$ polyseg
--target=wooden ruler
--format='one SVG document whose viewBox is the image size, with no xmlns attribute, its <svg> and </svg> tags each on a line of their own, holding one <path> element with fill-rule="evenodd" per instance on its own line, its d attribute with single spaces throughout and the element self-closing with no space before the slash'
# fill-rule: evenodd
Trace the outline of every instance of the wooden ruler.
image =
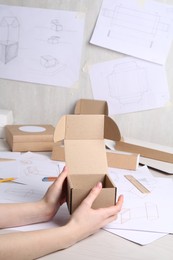
<svg viewBox="0 0 173 260">
<path fill-rule="evenodd" d="M 129 181 L 142 193 L 150 193 L 150 191 L 142 184 L 134 177 L 131 175 L 124 175 L 125 178 Z"/>
<path fill-rule="evenodd" d="M 0 158 L 0 162 L 6 162 L 11 161 L 15 161 L 15 159 L 5 158 Z"/>
</svg>

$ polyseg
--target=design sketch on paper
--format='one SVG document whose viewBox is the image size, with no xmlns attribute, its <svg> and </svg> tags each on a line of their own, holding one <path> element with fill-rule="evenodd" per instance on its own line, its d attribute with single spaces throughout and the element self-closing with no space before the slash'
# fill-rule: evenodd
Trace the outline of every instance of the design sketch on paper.
<svg viewBox="0 0 173 260">
<path fill-rule="evenodd" d="M 53 52 L 55 53 L 58 52 L 58 47 L 60 47 L 60 45 L 69 44 L 71 44 L 69 42 L 65 42 L 63 39 L 63 33 L 65 33 L 65 31 L 64 27 L 62 23 L 60 23 L 59 19 L 52 19 L 50 22 L 49 26 L 41 29 L 46 30 L 47 38 L 43 39 L 39 39 L 47 44 L 47 50 L 50 49 L 50 53 L 52 53 L 52 48 L 56 48 L 53 50 L 57 50 Z M 43 68 L 49 70 L 49 72 L 53 69 L 55 68 L 57 70 L 52 70 L 52 72 L 59 72 L 65 69 L 66 69 L 67 65 L 59 60 L 59 58 L 54 55 L 50 54 L 44 54 L 40 56 L 40 64 L 42 67 Z"/>
<path fill-rule="evenodd" d="M 137 219 L 141 219 L 142 218 L 148 221 L 153 221 L 158 219 L 159 218 L 159 214 L 157 205 L 154 203 L 145 202 L 143 206 L 131 208 L 124 208 L 120 213 L 120 223 L 123 224 L 129 221 Z"/>
<path fill-rule="evenodd" d="M 71 11 L 23 7 L 6 5 L 0 7 L 0 77 L 6 79 L 19 80 L 23 82 L 27 82 L 64 87 L 71 87 L 76 83 L 79 78 L 80 68 L 80 58 L 82 53 L 83 35 L 85 15 L 80 13 L 80 15 L 76 12 Z"/>
<path fill-rule="evenodd" d="M 50 176 L 48 175 L 53 176 L 58 176 L 60 174 L 61 168 L 60 170 L 60 165 L 58 164 L 49 163 L 49 164 L 46 163 L 45 165 L 43 162 L 41 166 L 40 163 L 36 164 L 36 162 L 34 165 L 34 163 L 30 165 L 26 165 L 23 169 L 23 176 Z"/>
<path fill-rule="evenodd" d="M 155 13 L 144 11 L 136 10 L 132 8 L 123 6 L 122 4 L 118 4 L 112 10 L 107 8 L 103 9 L 102 15 L 110 20 L 110 26 L 106 36 L 109 38 L 116 38 L 116 40 L 124 41 L 126 36 L 128 35 L 128 44 L 143 45 L 144 47 L 151 48 L 153 47 L 155 37 L 160 33 L 164 33 L 165 38 L 169 30 L 169 24 L 162 22 L 161 16 L 156 12 Z"/>
<path fill-rule="evenodd" d="M 5 190 L 4 191 L 4 198 L 7 200 L 14 202 L 24 202 L 31 201 L 42 198 L 43 194 L 43 192 L 35 189 L 26 187 L 22 188 L 16 187 L 11 188 L 11 187 Z"/>
<path fill-rule="evenodd" d="M 110 96 L 111 99 L 115 99 L 122 105 L 141 101 L 144 95 L 148 91 L 148 85 L 147 74 L 145 70 L 145 68 L 140 67 L 136 64 L 137 63 L 132 61 L 130 62 L 122 63 L 115 66 L 114 67 L 112 72 L 106 76 L 107 78 L 108 87 Z"/>
<path fill-rule="evenodd" d="M 0 21 L 0 61 L 6 64 L 12 60 L 17 57 L 19 48 L 19 37 L 20 25 L 18 20 L 16 17 L 4 16 Z"/>
</svg>

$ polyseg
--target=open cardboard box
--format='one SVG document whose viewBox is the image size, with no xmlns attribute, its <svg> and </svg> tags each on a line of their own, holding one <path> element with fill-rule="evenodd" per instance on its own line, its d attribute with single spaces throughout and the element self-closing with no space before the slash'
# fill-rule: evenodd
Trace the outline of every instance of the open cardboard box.
<svg viewBox="0 0 173 260">
<path fill-rule="evenodd" d="M 139 154 L 135 153 L 116 151 L 114 150 L 116 149 L 108 149 L 106 143 L 105 144 L 106 154 L 109 167 L 122 168 L 120 169 L 136 170 L 138 166 L 139 162 Z M 108 114 L 108 105 L 106 101 L 99 100 L 81 99 L 77 101 L 74 111 L 74 114 L 79 115 L 103 115 L 107 116 Z M 120 134 L 118 127 L 113 120 L 107 120 L 107 124 L 105 127 L 104 139 L 109 139 L 113 141 L 120 141 Z M 64 144 L 62 140 L 61 141 L 55 142 L 53 146 L 52 153 L 52 160 L 56 160 L 63 161 L 65 160 L 64 148 Z M 119 133 L 119 134 L 115 139 L 112 134 L 110 138 L 109 136 L 109 132 L 113 132 L 114 131 L 118 133 Z"/>
<path fill-rule="evenodd" d="M 92 205 L 92 208 L 96 209 L 100 207 L 106 207 L 114 205 L 116 202 L 116 189 L 113 184 L 112 182 L 106 174 L 90 174 L 90 176 L 87 175 L 89 174 L 78 174 L 74 175 L 69 175 L 67 179 L 68 187 L 68 191 L 67 202 L 70 213 L 71 215 L 74 211 L 83 200 L 88 194 L 89 192 L 93 187 L 95 185 L 99 182 L 103 183 L 102 184 L 102 190 L 101 192 Z"/>
<path fill-rule="evenodd" d="M 53 145 L 53 140 L 54 130 L 55 128 L 51 125 L 7 125 L 5 128 L 5 132 L 6 140 L 12 151 L 20 152 L 33 151 L 52 151 Z"/>
<path fill-rule="evenodd" d="M 68 203 L 69 212 L 72 213 L 95 184 L 100 181 L 103 183 L 103 189 L 92 207 L 107 207 L 115 204 L 116 200 L 116 188 L 112 183 L 108 175 L 108 170 L 107 159 L 104 140 L 105 136 L 105 133 L 107 133 L 106 137 L 115 140 L 120 140 L 120 135 L 119 130 L 114 121 L 107 116 L 101 115 L 67 115 L 62 117 L 55 128 L 54 137 L 54 142 L 60 142 L 64 139 L 64 144 L 65 162 L 68 168 Z"/>
</svg>

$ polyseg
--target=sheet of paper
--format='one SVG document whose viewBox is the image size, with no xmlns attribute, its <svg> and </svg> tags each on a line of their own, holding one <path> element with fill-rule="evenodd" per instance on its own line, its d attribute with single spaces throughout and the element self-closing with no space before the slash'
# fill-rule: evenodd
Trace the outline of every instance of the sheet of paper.
<svg viewBox="0 0 173 260">
<path fill-rule="evenodd" d="M 41 180 L 45 177 L 56 177 L 60 174 L 63 169 L 64 165 L 64 162 L 54 161 L 50 159 L 50 155 L 44 154 L 38 154 L 31 152 L 26 152 L 28 153 L 23 153 L 20 158 L 20 176 L 21 177 L 16 180 L 23 183 L 25 183 L 36 189 L 41 187 L 44 191 L 48 188 L 51 183 L 52 182 L 44 182 Z"/>
<path fill-rule="evenodd" d="M 0 5 L 0 77 L 7 79 L 59 86 L 66 87 L 72 87 L 78 80 L 79 76 L 81 51 L 82 49 L 84 24 L 85 16 L 83 13 L 74 12 L 70 11 L 47 9 Z"/>
<path fill-rule="evenodd" d="M 124 202 L 123 207 L 119 215 L 117 220 L 107 225 L 107 228 L 114 228 L 127 230 L 149 231 L 154 232 L 173 233 L 173 203 L 171 199 L 168 199 L 173 197 L 173 184 L 172 179 L 154 177 L 145 173 L 139 172 L 140 168 L 136 172 L 119 169 L 110 169 L 110 175 L 112 179 L 118 189 L 118 194 L 124 194 Z M 126 174 L 132 175 L 150 191 L 150 193 L 142 193 L 131 183 L 123 176 Z M 146 169 L 146 167 L 142 169 Z"/>
<path fill-rule="evenodd" d="M 0 152 L 0 159 L 5 159 L 3 158 L 8 159 L 14 159 L 15 160 L 20 158 L 21 153 L 20 152 L 16 152 L 2 151 L 4 152 Z"/>
<path fill-rule="evenodd" d="M 102 6 L 98 18 L 92 37 L 90 42 L 93 44 L 139 58 L 161 64 L 164 64 L 168 55 L 169 50 L 171 46 L 173 37 L 173 6 L 154 1 L 126 0 L 103 0 Z"/>
<path fill-rule="evenodd" d="M 125 230 L 115 229 L 106 229 L 105 227 L 105 230 L 109 232 L 119 236 L 136 243 L 142 245 L 146 245 L 153 242 L 154 241 L 158 239 L 167 235 L 167 233 L 150 232 L 144 231 Z"/>
<path fill-rule="evenodd" d="M 169 94 L 167 80 L 164 66 L 159 65 L 139 59 L 127 57 L 109 61 L 92 65 L 89 69 L 89 72 L 93 94 L 94 98 L 100 100 L 105 100 L 108 102 L 109 112 L 111 114 L 120 114 L 151 109 L 160 107 L 165 106 L 169 99 Z"/>
<path fill-rule="evenodd" d="M 15 160 L 14 161 L 10 161 L 0 162 L 0 178 L 9 178 L 13 177 L 16 178 L 20 177 L 20 165 L 19 161 Z"/>
</svg>

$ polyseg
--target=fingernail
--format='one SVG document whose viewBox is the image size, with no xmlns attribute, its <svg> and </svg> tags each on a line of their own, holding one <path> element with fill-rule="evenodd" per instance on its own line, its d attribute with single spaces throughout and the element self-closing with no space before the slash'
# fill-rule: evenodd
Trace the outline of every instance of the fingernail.
<svg viewBox="0 0 173 260">
<path fill-rule="evenodd" d="M 98 182 L 97 185 L 98 188 L 102 188 L 102 183 L 100 182 Z"/>
</svg>

